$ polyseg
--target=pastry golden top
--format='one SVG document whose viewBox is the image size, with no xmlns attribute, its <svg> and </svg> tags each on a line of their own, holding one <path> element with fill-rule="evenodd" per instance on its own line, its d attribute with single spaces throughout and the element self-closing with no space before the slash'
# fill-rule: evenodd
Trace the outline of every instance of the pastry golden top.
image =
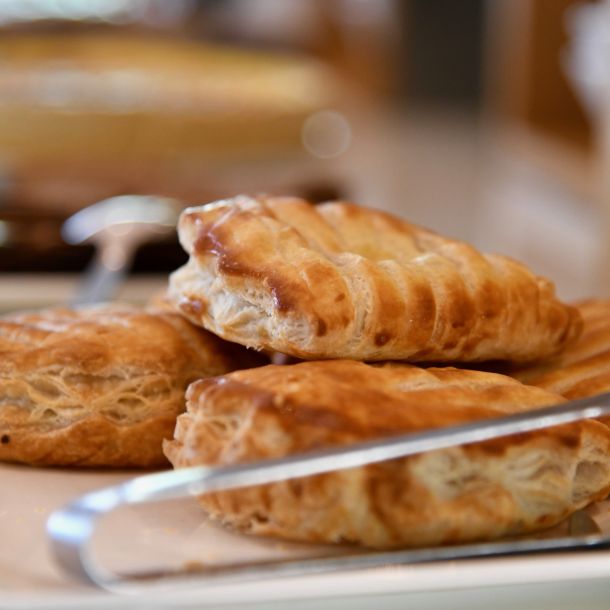
<svg viewBox="0 0 610 610">
<path fill-rule="evenodd" d="M 583 331 L 578 340 L 570 345 L 556 357 L 518 370 L 511 374 L 524 382 L 538 386 L 560 394 L 569 399 L 583 398 L 610 391 L 610 300 L 592 299 L 577 305 L 583 319 Z M 607 417 L 604 421 L 610 421 Z"/>
<path fill-rule="evenodd" d="M 179 224 L 180 241 L 191 256 L 189 263 L 172 275 L 169 296 L 187 317 L 222 337 L 251 347 L 271 349 L 306 359 L 351 358 L 359 360 L 468 361 L 495 359 L 526 361 L 551 355 L 579 333 L 579 318 L 575 310 L 557 301 L 552 283 L 533 274 L 523 265 L 502 256 L 484 255 L 463 242 L 448 239 L 384 213 L 341 202 L 314 206 L 295 198 L 249 198 L 244 196 L 184 211 Z"/>
<path fill-rule="evenodd" d="M 309 541 L 350 541 L 378 547 L 409 546 L 490 538 L 551 526 L 576 508 L 606 494 L 610 484 L 610 430 L 596 422 L 586 422 L 414 456 L 370 466 L 247 489 L 202 496 L 201 501 L 207 511 L 224 522 L 246 531 Z M 448 368 L 421 369 L 407 364 L 373 366 L 353 361 L 324 361 L 285 366 L 272 365 L 196 382 L 187 391 L 187 412 L 178 418 L 174 441 L 165 442 L 165 453 L 176 468 L 194 465 L 227 465 L 315 450 L 321 448 L 468 422 L 562 402 L 561 397 L 501 375 Z"/>
<path fill-rule="evenodd" d="M 75 310 L 66 308 L 14 314 L 0 318 L 0 350 L 3 356 L 0 360 L 0 373 L 3 377 L 22 375 L 47 369 L 57 370 L 61 367 L 68 374 L 118 374 L 122 371 L 131 372 L 162 372 L 172 374 L 180 374 L 189 369 L 192 373 L 204 365 L 210 374 L 225 369 L 228 358 L 223 349 L 225 344 L 209 333 L 202 332 L 175 313 L 156 311 L 142 311 L 128 306 L 110 305 Z"/>
<path fill-rule="evenodd" d="M 211 418 L 234 415 L 248 418 L 247 428 L 255 437 L 256 426 L 268 416 L 277 420 L 290 438 L 290 446 L 266 445 L 260 438 L 255 446 L 248 446 L 249 435 L 236 437 L 230 458 L 237 461 L 237 452 L 250 459 L 310 450 L 318 446 L 322 437 L 326 445 L 374 438 L 457 424 L 550 405 L 562 401 L 561 397 L 538 388 L 530 387 L 504 375 L 446 367 L 425 369 L 405 364 L 370 365 L 348 360 L 306 362 L 292 365 L 270 365 L 256 369 L 236 371 L 224 376 L 200 380 L 190 385 L 186 396 L 194 417 Z M 196 459 L 215 451 L 215 440 L 201 437 Z M 489 442 L 489 447 L 506 445 L 505 438 Z M 253 456 L 252 451 L 262 452 Z"/>
<path fill-rule="evenodd" d="M 203 376 L 221 374 L 240 367 L 242 346 L 232 346 L 190 323 L 178 314 L 158 311 L 142 311 L 131 307 L 105 305 L 81 310 L 59 309 L 10 315 L 0 319 L 0 459 L 49 465 L 66 464 L 117 466 L 148 466 L 163 463 L 161 440 L 171 434 L 176 415 L 184 409 L 183 393 L 188 383 Z M 244 364 L 250 364 L 246 353 Z"/>
</svg>

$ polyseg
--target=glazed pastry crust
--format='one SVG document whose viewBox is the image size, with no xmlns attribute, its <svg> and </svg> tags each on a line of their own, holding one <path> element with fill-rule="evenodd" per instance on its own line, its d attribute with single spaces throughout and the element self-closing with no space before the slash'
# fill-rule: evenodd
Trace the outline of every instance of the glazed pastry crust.
<svg viewBox="0 0 610 610">
<path fill-rule="evenodd" d="M 0 460 L 40 465 L 65 465 L 117 467 L 149 467 L 167 464 L 162 452 L 162 439 L 171 437 L 177 414 L 184 410 L 184 390 L 190 382 L 201 377 L 222 374 L 241 366 L 240 354 L 247 351 L 240 346 L 232 346 L 192 324 L 176 313 L 105 305 L 81 310 L 58 309 L 10 315 L 0 320 Z"/>
<path fill-rule="evenodd" d="M 586 421 L 541 431 L 418 455 L 354 469 L 199 497 L 202 505 L 213 518 L 245 532 L 311 542 L 351 542 L 379 548 L 404 547 L 472 541 L 523 533 L 554 525 L 574 510 L 605 496 L 610 488 L 610 430 L 598 422 Z M 407 364 L 376 366 L 346 360 L 309 362 L 288 366 L 268 366 L 192 383 L 187 392 L 187 412 L 178 418 L 174 440 L 165 442 L 165 453 L 176 468 L 198 465 L 228 465 L 310 451 L 322 448 L 478 420 L 562 402 L 561 397 L 501 375 L 448 368 L 421 369 Z"/>
<path fill-rule="evenodd" d="M 610 300 L 592 299 L 579 303 L 577 307 L 583 319 L 583 332 L 577 341 L 570 345 L 556 357 L 528 366 L 511 371 L 512 375 L 523 382 L 547 389 L 570 399 L 583 398 L 610 391 Z M 605 422 L 610 422 L 610 418 L 603 418 Z"/>
<path fill-rule="evenodd" d="M 356 360 L 477 361 L 492 359 L 527 361 L 552 355 L 580 332 L 578 312 L 556 300 L 552 283 L 531 273 L 526 267 L 506 257 L 482 254 L 468 244 L 443 237 L 382 212 L 341 202 L 314 206 L 295 198 L 241 197 L 183 211 L 179 224 L 179 237 L 191 260 L 171 276 L 169 294 L 176 307 L 191 320 L 222 337 L 258 349 L 270 349 L 305 359 L 351 358 Z"/>
</svg>

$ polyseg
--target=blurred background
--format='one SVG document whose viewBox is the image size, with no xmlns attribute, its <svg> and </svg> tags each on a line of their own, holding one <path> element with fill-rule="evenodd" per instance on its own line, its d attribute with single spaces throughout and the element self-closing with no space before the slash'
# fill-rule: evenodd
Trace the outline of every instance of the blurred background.
<svg viewBox="0 0 610 610">
<path fill-rule="evenodd" d="M 244 193 L 296 194 L 316 201 L 343 198 L 390 211 L 438 231 L 522 260 L 554 280 L 562 297 L 572 299 L 610 293 L 610 4 L 597 0 L 228 0 L 0 0 L 0 309 L 64 301 L 93 256 L 93 245 L 68 245 L 60 234 L 63 222 L 80 209 L 105 198 L 128 193 L 165 195 L 187 206 Z M 166 274 L 187 258 L 172 235 L 138 249 L 130 280 L 123 290 L 124 298 L 142 299 L 164 284 Z"/>
</svg>

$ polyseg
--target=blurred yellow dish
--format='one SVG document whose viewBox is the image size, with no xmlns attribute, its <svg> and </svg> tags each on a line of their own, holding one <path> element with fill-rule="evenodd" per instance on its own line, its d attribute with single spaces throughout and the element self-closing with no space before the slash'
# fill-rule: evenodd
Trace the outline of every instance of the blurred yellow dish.
<svg viewBox="0 0 610 610">
<path fill-rule="evenodd" d="M 0 153 L 4 162 L 16 163 L 69 157 L 76 154 L 80 162 L 85 158 L 103 161 L 130 158 L 173 158 L 177 155 L 210 157 L 264 155 L 301 148 L 300 134 L 303 121 L 314 111 L 332 103 L 334 81 L 321 65 L 308 59 L 226 48 L 212 47 L 182 40 L 120 34 L 93 33 L 89 34 L 6 35 L 0 42 Z"/>
</svg>

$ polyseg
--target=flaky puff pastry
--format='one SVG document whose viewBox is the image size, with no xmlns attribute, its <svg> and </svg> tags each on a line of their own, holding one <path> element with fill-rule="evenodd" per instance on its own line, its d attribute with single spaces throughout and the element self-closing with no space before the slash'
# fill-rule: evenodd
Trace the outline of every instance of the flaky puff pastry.
<svg viewBox="0 0 610 610">
<path fill-rule="evenodd" d="M 312 542 L 350 542 L 379 548 L 408 547 L 489 539 L 541 529 L 555 524 L 572 511 L 607 495 L 610 485 L 610 429 L 598 422 L 586 421 L 526 434 L 422 454 L 358 468 L 260 486 L 200 496 L 200 502 L 211 517 L 245 532 Z M 266 459 L 494 417 L 561 402 L 561 397 L 502 375 L 447 368 L 422 369 L 407 364 L 373 365 L 346 360 L 309 362 L 288 366 L 271 365 L 194 383 L 187 390 L 187 412 L 178 418 L 174 440 L 164 443 L 165 452 L 175 467 L 228 465 Z"/>
<path fill-rule="evenodd" d="M 231 345 L 192 324 L 176 313 L 105 305 L 81 310 L 59 309 L 10 315 L 0 319 L 0 460 L 40 465 L 62 465 L 122 467 L 149 467 L 168 464 L 162 452 L 162 439 L 171 438 L 177 415 L 184 410 L 184 391 L 189 383 L 203 376 L 218 375 L 252 363 L 250 354 L 241 346 Z"/>
<path fill-rule="evenodd" d="M 241 197 L 185 210 L 179 222 L 179 238 L 190 256 L 189 262 L 171 276 L 169 294 L 176 307 L 190 319 L 222 337 L 250 347 L 273 350 L 304 359 L 352 358 L 357 360 L 474 361 L 493 359 L 528 361 L 553 354 L 580 332 L 578 312 L 555 299 L 553 283 L 532 273 L 524 266 L 504 256 L 482 254 L 466 243 L 448 239 L 384 213 L 341 202 L 314 206 L 296 198 Z"/>
<path fill-rule="evenodd" d="M 541 362 L 513 370 L 509 373 L 523 382 L 541 387 L 557 393 L 569 399 L 583 398 L 610 391 L 610 300 L 592 299 L 579 303 L 577 307 L 583 319 L 583 331 L 577 341 L 570 345 L 557 356 Z M 603 418 L 605 422 L 610 422 L 610 418 Z"/>
</svg>

